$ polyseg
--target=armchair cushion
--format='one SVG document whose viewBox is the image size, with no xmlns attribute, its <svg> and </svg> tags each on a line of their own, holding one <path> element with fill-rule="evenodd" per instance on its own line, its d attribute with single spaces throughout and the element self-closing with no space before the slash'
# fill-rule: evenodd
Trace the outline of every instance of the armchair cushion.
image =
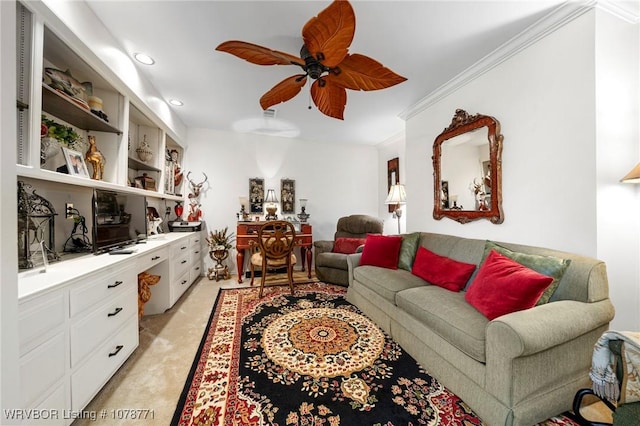
<svg viewBox="0 0 640 426">
<path fill-rule="evenodd" d="M 365 243 L 366 238 L 352 238 L 342 237 L 336 239 L 332 251 L 335 253 L 351 254 L 356 253 L 357 248 Z"/>
<path fill-rule="evenodd" d="M 465 300 L 490 320 L 506 314 L 530 308 L 534 306 L 544 291 L 552 282 L 553 278 L 539 273 L 520 264 L 492 250 L 480 267 L 478 273 L 469 287 L 465 295 Z"/>
</svg>

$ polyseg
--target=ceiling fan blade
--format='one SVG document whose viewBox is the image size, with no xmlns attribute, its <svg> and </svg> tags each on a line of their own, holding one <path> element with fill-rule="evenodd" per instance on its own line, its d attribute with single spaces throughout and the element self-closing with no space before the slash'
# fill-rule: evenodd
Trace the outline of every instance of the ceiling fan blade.
<svg viewBox="0 0 640 426">
<path fill-rule="evenodd" d="M 342 120 L 347 99 L 347 96 L 345 88 L 336 85 L 325 79 L 325 83 L 322 87 L 319 80 L 315 80 L 311 87 L 311 95 L 315 104 L 322 113 L 328 116 Z"/>
<path fill-rule="evenodd" d="M 287 78 L 279 83 L 261 97 L 259 102 L 264 111 L 271 106 L 284 102 L 289 100 L 298 94 L 306 83 L 306 75 L 302 74 L 298 74 Z"/>
<path fill-rule="evenodd" d="M 274 50 L 250 43 L 241 41 L 232 40 L 221 43 L 215 50 L 229 53 L 254 64 L 263 65 L 297 65 L 303 67 L 305 63 L 301 58 L 282 52 Z"/>
<path fill-rule="evenodd" d="M 326 79 L 339 86 L 350 89 L 367 91 L 383 89 L 400 83 L 408 79 L 397 74 L 377 61 L 367 56 L 359 54 L 351 54 L 346 57 L 339 66 L 340 70 L 339 74 L 329 74 Z"/>
<path fill-rule="evenodd" d="M 302 35 L 306 48 L 315 58 L 320 60 L 326 66 L 330 68 L 337 66 L 344 58 L 353 39 L 355 31 L 355 14 L 353 9 L 348 1 L 340 0 L 336 0 L 315 17 L 311 18 L 305 25 L 302 30 Z M 323 59 L 318 58 L 318 54 L 322 54 Z"/>
</svg>

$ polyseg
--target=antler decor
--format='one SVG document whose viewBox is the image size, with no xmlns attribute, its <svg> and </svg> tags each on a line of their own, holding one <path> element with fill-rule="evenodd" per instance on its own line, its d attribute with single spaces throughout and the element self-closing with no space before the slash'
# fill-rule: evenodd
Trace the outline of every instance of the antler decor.
<svg viewBox="0 0 640 426">
<path fill-rule="evenodd" d="M 264 110 L 274 105 L 290 100 L 299 93 L 309 77 L 314 80 L 311 89 L 311 96 L 315 104 L 322 113 L 333 118 L 343 119 L 347 96 L 345 89 L 369 91 L 387 88 L 407 80 L 387 68 L 377 61 L 365 55 L 348 53 L 348 49 L 353 39 L 355 31 L 355 14 L 350 2 L 343 0 L 337 0 L 307 22 L 302 30 L 303 43 L 299 57 L 250 43 L 234 40 L 225 42 L 219 45 L 215 50 L 226 52 L 252 63 L 260 65 L 297 65 L 306 73 L 294 75 L 283 80 L 261 97 L 260 104 Z"/>
</svg>

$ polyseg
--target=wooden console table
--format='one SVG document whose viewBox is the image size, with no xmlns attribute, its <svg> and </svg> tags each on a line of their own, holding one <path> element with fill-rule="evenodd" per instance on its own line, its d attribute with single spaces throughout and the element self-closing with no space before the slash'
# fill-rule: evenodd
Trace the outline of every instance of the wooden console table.
<svg viewBox="0 0 640 426">
<path fill-rule="evenodd" d="M 237 226 L 236 237 L 238 283 L 242 283 L 244 265 L 245 251 L 251 248 L 251 241 L 257 244 L 257 236 L 259 228 L 267 222 L 238 222 Z M 296 238 L 295 245 L 301 249 L 302 265 L 302 271 L 305 271 L 305 259 L 308 272 L 308 278 L 311 278 L 312 248 L 313 243 L 312 232 L 312 226 L 307 223 L 301 223 L 300 232 L 296 231 Z"/>
</svg>

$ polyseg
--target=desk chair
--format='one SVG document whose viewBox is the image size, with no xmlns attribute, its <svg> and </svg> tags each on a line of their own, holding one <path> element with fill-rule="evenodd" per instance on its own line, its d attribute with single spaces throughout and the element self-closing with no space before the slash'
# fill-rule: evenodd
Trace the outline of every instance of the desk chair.
<svg viewBox="0 0 640 426">
<path fill-rule="evenodd" d="M 255 267 L 259 267 L 261 271 L 261 280 L 259 293 L 259 297 L 262 297 L 266 276 L 268 270 L 279 269 L 285 267 L 287 268 L 287 277 L 292 295 L 294 293 L 293 280 L 293 268 L 297 261 L 293 250 L 295 242 L 295 228 L 289 221 L 268 221 L 258 229 L 258 245 L 257 250 L 252 254 L 250 259 L 251 269 L 251 285 L 253 285 L 255 273 Z"/>
</svg>

